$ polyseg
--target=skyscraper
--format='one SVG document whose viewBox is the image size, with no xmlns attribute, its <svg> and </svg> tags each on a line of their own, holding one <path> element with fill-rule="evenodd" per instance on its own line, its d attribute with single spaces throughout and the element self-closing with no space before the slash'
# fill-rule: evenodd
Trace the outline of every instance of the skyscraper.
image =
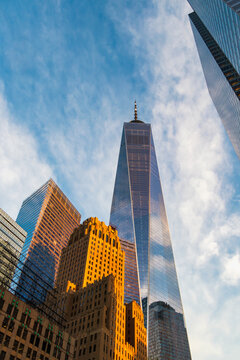
<svg viewBox="0 0 240 360">
<path fill-rule="evenodd" d="M 145 324 L 147 316 L 148 340 L 148 351 L 149 359 L 171 359 L 186 360 L 191 358 L 186 329 L 184 322 L 183 311 L 178 284 L 167 219 L 159 175 L 157 162 L 151 129 L 151 125 L 138 120 L 136 104 L 135 102 L 135 115 L 134 120 L 128 123 L 124 123 L 112 204 L 110 218 L 110 224 L 116 227 L 120 237 L 135 244 L 137 257 L 137 267 L 139 272 L 140 290 L 140 295 L 143 300 L 143 307 L 145 314 Z M 125 275 L 125 284 L 127 280 Z"/>
<path fill-rule="evenodd" d="M 10 287 L 16 268 L 27 234 L 5 211 L 0 208 L 0 280 L 1 286 L 8 288 Z"/>
<path fill-rule="evenodd" d="M 189 16 L 202 67 L 210 95 L 222 121 L 225 129 L 239 158 L 240 158 L 240 15 L 240 0 L 187 0 L 194 10 Z"/>
<path fill-rule="evenodd" d="M 117 360 L 129 359 L 134 360 L 147 360 L 146 341 L 146 329 L 144 325 L 143 313 L 141 307 L 134 300 L 125 307 L 124 302 L 124 277 L 125 255 L 118 236 L 117 230 L 101 222 L 96 218 L 89 218 L 72 233 L 68 245 L 63 250 L 56 282 L 56 287 L 59 295 L 57 309 L 63 306 L 67 322 L 66 326 L 70 334 L 77 337 L 75 358 L 86 360 L 94 358 L 96 360 L 110 359 Z"/>
<path fill-rule="evenodd" d="M 17 217 L 17 223 L 28 233 L 23 248 L 17 270 L 15 272 L 13 288 L 16 287 L 16 292 L 23 300 L 27 300 L 33 303 L 44 302 L 47 291 L 53 287 L 57 270 L 58 270 L 59 263 L 62 250 L 67 244 L 69 238 L 74 229 L 80 224 L 81 217 L 79 213 L 51 178 L 40 188 L 36 191 L 24 201 Z"/>
</svg>

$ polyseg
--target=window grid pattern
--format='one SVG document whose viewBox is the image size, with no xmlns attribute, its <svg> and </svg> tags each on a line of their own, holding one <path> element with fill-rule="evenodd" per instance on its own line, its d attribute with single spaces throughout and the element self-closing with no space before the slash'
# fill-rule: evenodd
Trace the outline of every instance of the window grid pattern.
<svg viewBox="0 0 240 360">
<path fill-rule="evenodd" d="M 22 299 L 28 300 L 34 303 L 40 303 L 44 301 L 46 296 L 47 291 L 53 287 L 59 265 L 62 250 L 67 244 L 69 238 L 72 232 L 80 223 L 81 216 L 62 192 L 52 179 L 51 179 L 32 195 L 24 201 L 17 218 L 17 223 L 28 233 L 20 258 L 20 263 L 15 274 L 15 283 L 17 283 L 16 292 Z"/>
<path fill-rule="evenodd" d="M 190 16 L 191 24 L 200 59 L 210 95 L 216 108 L 237 155 L 240 159 L 240 80 L 240 76 L 234 68 L 204 25 L 196 13 L 192 13 Z"/>
<path fill-rule="evenodd" d="M 239 8 L 239 0 L 235 3 L 233 2 L 221 0 L 188 0 L 189 3 L 213 37 L 234 67 L 239 74 L 240 72 L 240 17 L 238 13 L 233 10 Z"/>
</svg>

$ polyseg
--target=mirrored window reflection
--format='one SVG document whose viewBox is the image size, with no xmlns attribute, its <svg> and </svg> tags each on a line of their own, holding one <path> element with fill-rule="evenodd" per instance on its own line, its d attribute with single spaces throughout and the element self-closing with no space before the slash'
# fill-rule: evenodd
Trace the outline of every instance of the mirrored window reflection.
<svg viewBox="0 0 240 360">
<path fill-rule="evenodd" d="M 220 117 L 237 155 L 240 159 L 240 76 L 233 67 L 232 65 L 221 50 L 196 13 L 192 13 L 190 16 L 191 24 L 200 59 L 210 95 Z"/>
</svg>

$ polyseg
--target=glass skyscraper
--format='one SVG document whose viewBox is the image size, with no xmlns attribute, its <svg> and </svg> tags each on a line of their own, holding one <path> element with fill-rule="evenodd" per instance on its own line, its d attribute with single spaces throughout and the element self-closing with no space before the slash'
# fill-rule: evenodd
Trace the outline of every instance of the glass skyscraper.
<svg viewBox="0 0 240 360">
<path fill-rule="evenodd" d="M 9 288 L 11 284 L 13 276 L 15 272 L 16 268 L 27 234 L 4 210 L 0 208 L 0 285 L 3 287 Z"/>
<path fill-rule="evenodd" d="M 200 59 L 210 95 L 217 110 L 227 133 L 238 156 L 240 159 L 240 61 L 240 0 L 188 0 L 195 12 L 189 15 L 192 28 Z"/>
<path fill-rule="evenodd" d="M 151 127 L 152 126 L 137 119 L 137 112 L 135 103 L 135 119 L 128 123 L 124 123 L 120 150 L 109 224 L 117 228 L 120 237 L 134 244 L 136 248 L 137 268 L 139 276 L 130 280 L 135 282 L 135 288 L 137 288 L 139 279 L 140 296 L 145 316 L 145 321 L 148 331 L 148 355 L 150 360 L 165 359 L 187 360 L 191 358 L 178 283 L 168 225 L 161 186 Z M 125 288 L 128 280 L 125 274 Z"/>
<path fill-rule="evenodd" d="M 45 299 L 48 290 L 53 287 L 59 264 L 62 248 L 66 246 L 72 232 L 80 223 L 81 217 L 79 213 L 51 178 L 48 182 L 47 182 L 24 201 L 20 210 L 16 221 L 27 233 L 27 237 L 22 250 L 19 263 L 13 279 L 12 289 L 23 299 L 35 304 L 42 303 Z"/>
</svg>

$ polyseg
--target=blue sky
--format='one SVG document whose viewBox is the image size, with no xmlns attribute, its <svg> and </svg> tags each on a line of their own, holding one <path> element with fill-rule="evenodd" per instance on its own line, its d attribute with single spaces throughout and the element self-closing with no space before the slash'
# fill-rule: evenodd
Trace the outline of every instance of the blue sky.
<svg viewBox="0 0 240 360">
<path fill-rule="evenodd" d="M 83 218 L 96 216 L 108 223 L 123 122 L 132 119 L 134 100 L 138 102 L 139 118 L 152 124 L 156 150 L 182 296 L 193 360 L 234 359 L 239 358 L 240 315 L 238 309 L 240 298 L 239 288 L 240 276 L 240 212 L 239 207 L 240 195 L 239 184 L 240 164 L 226 135 L 208 94 L 187 15 L 190 9 L 186 2 L 181 0 L 141 1 L 90 0 L 76 1 L 4 1 L 0 2 L 0 138 L 0 206 L 15 219 L 23 200 L 48 179 L 52 177 L 82 214 Z"/>
</svg>

